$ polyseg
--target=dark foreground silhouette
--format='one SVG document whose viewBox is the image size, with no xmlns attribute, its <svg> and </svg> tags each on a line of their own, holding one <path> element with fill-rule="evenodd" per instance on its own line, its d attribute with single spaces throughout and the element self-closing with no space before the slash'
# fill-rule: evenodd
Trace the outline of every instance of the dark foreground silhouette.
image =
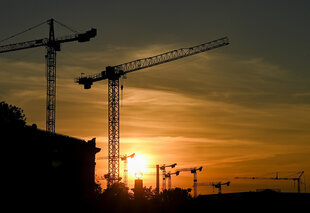
<svg viewBox="0 0 310 213">
<path fill-rule="evenodd" d="M 99 213 L 105 212 L 114 213 L 121 213 L 125 212 L 132 213 L 142 212 L 157 213 L 161 212 L 165 213 L 194 212 L 259 212 L 280 212 L 288 210 L 294 212 L 301 210 L 308 211 L 310 198 L 309 194 L 266 192 L 253 192 L 215 195 L 205 195 L 194 198 L 187 194 L 187 190 L 178 188 L 163 192 L 158 195 L 150 195 L 141 199 L 134 199 L 133 195 L 122 188 L 117 186 L 112 186 L 112 188 L 108 189 L 102 193 L 96 193 L 91 197 L 84 199 L 77 198 L 74 194 L 65 196 L 61 194 L 53 194 L 53 196 L 46 196 L 48 192 L 42 194 L 34 199 L 28 199 L 27 195 L 32 193 L 20 193 L 16 192 L 13 197 L 13 204 L 8 212 L 18 212 L 23 211 L 28 212 L 76 212 Z"/>
<path fill-rule="evenodd" d="M 151 188 L 145 188 L 140 196 L 135 198 L 134 193 L 126 188 L 122 183 L 115 184 L 103 191 L 94 181 L 95 154 L 100 150 L 95 147 L 95 140 L 87 141 L 58 134 L 54 134 L 37 129 L 35 125 L 27 126 L 25 116 L 20 108 L 0 102 L 1 164 L 1 206 L 2 212 L 38 212 L 43 213 L 50 212 L 59 213 L 63 212 L 70 213 L 101 213 L 105 212 L 114 213 L 130 213 L 147 212 L 151 213 L 198 212 L 238 212 L 276 212 L 287 211 L 296 212 L 300 210 L 309 211 L 310 193 L 280 193 L 272 191 L 237 193 L 213 195 L 203 195 L 193 199 L 187 190 L 179 188 L 164 191 L 158 194 Z"/>
</svg>

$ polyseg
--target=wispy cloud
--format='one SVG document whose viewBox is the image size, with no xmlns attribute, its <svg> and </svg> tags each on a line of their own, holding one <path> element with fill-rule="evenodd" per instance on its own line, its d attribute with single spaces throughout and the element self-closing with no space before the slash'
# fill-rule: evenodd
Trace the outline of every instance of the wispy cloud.
<svg viewBox="0 0 310 213">
<path fill-rule="evenodd" d="M 270 170 L 275 168 L 276 162 L 282 165 L 283 161 L 278 157 L 303 152 L 310 153 L 308 143 L 310 136 L 309 86 L 304 79 L 292 75 L 291 71 L 260 58 L 234 56 L 213 52 L 198 55 L 133 73 L 129 75 L 127 80 L 119 80 L 124 86 L 121 97 L 120 118 L 121 152 L 142 152 L 152 156 L 153 163 L 180 162 L 183 166 L 204 165 L 217 174 L 222 174 L 221 168 L 229 172 L 251 170 L 251 166 L 274 159 L 274 165 Z M 61 133 L 89 139 L 95 136 L 104 153 L 107 148 L 107 82 L 95 82 L 91 90 L 86 90 L 72 81 L 82 72 L 89 74 L 98 73 L 110 65 L 115 65 L 139 58 L 154 55 L 173 49 L 179 45 L 153 45 L 141 48 L 112 46 L 103 52 L 63 53 L 59 58 L 57 70 L 57 89 L 56 130 Z M 40 128 L 45 129 L 45 101 L 46 83 L 43 63 L 16 62 L 0 59 L 0 98 L 24 108 L 29 122 L 39 124 Z M 105 166 L 100 162 L 98 170 Z M 304 155 L 306 164 L 310 160 Z M 165 162 L 161 159 L 164 154 Z M 201 177 L 206 178 L 208 174 Z"/>
</svg>

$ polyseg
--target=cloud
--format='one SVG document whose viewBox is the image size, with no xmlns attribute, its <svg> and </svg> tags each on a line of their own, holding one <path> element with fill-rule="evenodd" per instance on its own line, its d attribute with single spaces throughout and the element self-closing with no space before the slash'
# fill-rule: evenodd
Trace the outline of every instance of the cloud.
<svg viewBox="0 0 310 213">
<path fill-rule="evenodd" d="M 121 93 L 120 122 L 121 152 L 142 152 L 150 156 L 153 163 L 179 162 L 185 166 L 204 165 L 215 174 L 223 174 L 222 169 L 230 172 L 251 170 L 252 165 L 258 168 L 258 164 L 268 165 L 268 160 L 274 160 L 273 170 L 277 165 L 284 168 L 284 161 L 277 156 L 291 156 L 293 160 L 298 153 L 307 152 L 310 135 L 309 86 L 305 79 L 292 75 L 292 71 L 271 63 L 261 58 L 233 56 L 215 50 L 209 52 L 128 74 L 128 80 L 121 79 L 120 83 L 124 85 L 124 89 Z M 59 57 L 57 68 L 57 89 L 56 130 L 60 133 L 88 139 L 96 136 L 98 145 L 106 154 L 107 146 L 107 113 L 107 82 L 95 82 L 91 90 L 84 90 L 82 86 L 74 83 L 74 79 L 82 72 L 89 74 L 99 73 L 109 65 L 114 65 L 175 49 L 178 44 L 160 45 L 142 47 L 120 47 L 110 46 L 104 51 L 96 52 L 62 53 Z M 29 122 L 38 124 L 39 128 L 45 129 L 45 102 L 46 82 L 44 74 L 44 64 L 24 61 L 17 62 L 1 59 L 0 98 L 24 109 Z M 305 162 L 310 162 L 307 156 L 303 155 Z M 104 166 L 102 161 L 97 169 Z"/>
</svg>

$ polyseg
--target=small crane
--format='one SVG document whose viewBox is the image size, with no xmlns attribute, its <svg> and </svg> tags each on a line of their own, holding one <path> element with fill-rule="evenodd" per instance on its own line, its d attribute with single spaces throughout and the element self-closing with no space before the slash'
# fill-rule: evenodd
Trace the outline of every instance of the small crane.
<svg viewBox="0 0 310 213">
<path fill-rule="evenodd" d="M 168 189 L 171 189 L 171 176 L 174 175 L 178 176 L 180 173 L 180 171 L 172 172 L 168 171 L 170 172 L 166 173 L 165 178 L 168 178 Z"/>
<path fill-rule="evenodd" d="M 202 166 L 198 168 L 197 167 L 191 168 L 183 168 L 178 170 L 181 171 L 190 171 L 193 175 L 194 173 L 193 177 L 194 175 L 193 183 L 194 197 L 197 197 L 197 171 L 200 171 L 201 172 L 203 167 Z"/>
<path fill-rule="evenodd" d="M 276 177 L 235 177 L 235 179 L 249 179 L 256 180 L 254 179 L 261 180 L 290 180 L 294 181 L 294 184 L 296 180 L 297 182 L 297 192 L 300 193 L 301 191 L 301 183 L 302 185 L 301 177 L 303 176 L 304 172 L 305 171 L 302 171 L 297 174 L 299 174 L 298 177 L 291 178 L 287 177 L 279 177 L 278 172 L 276 172 Z"/>
<path fill-rule="evenodd" d="M 135 156 L 135 153 L 134 153 L 130 155 L 126 155 L 126 154 L 120 157 L 123 162 L 124 160 L 124 178 L 123 178 L 125 186 L 127 187 L 128 185 L 128 158 L 132 158 L 131 159 Z"/>
<path fill-rule="evenodd" d="M 124 183 L 127 188 L 128 184 L 128 158 L 133 158 L 135 155 L 135 153 L 134 153 L 130 155 L 124 154 L 126 155 L 121 155 L 120 157 L 123 162 L 124 160 L 124 178 L 123 176 Z M 107 160 L 108 158 L 108 156 L 103 156 L 105 157 L 98 157 L 97 160 Z M 110 176 L 111 175 L 107 174 L 106 179 L 108 180 Z M 109 180 L 108 183 L 109 185 Z"/>
<path fill-rule="evenodd" d="M 230 186 L 230 183 L 232 182 L 229 181 L 224 183 L 220 182 L 215 182 L 203 183 L 199 183 L 198 186 L 212 186 L 213 188 L 217 188 L 218 190 L 218 194 L 222 194 L 222 186 L 225 185 Z"/>
<path fill-rule="evenodd" d="M 84 33 L 77 33 L 59 38 L 55 38 L 54 31 L 54 22 L 55 22 L 73 31 L 65 25 L 53 19 L 50 19 L 34 27 L 30 28 L 22 33 L 35 28 L 43 24 L 48 23 L 49 27 L 49 37 L 47 38 L 39 39 L 0 46 L 0 53 L 4 53 L 14 51 L 26 49 L 38 47 L 45 46 L 47 50 L 47 53 L 45 57 L 46 61 L 46 74 L 47 82 L 46 105 L 46 131 L 54 133 L 55 131 L 56 102 L 56 51 L 60 51 L 60 45 L 63 43 L 76 41 L 81 42 L 86 42 L 95 37 L 97 32 L 96 29 L 92 28 Z M 7 40 L 21 34 L 19 33 L 15 35 L 1 41 Z"/>
<path fill-rule="evenodd" d="M 122 64 L 114 66 L 107 66 L 105 70 L 95 75 L 81 76 L 75 79 L 76 83 L 84 85 L 84 89 L 90 89 L 94 82 L 105 80 L 108 80 L 108 148 L 109 156 L 108 167 L 108 171 L 111 175 L 111 179 L 112 183 L 117 182 L 119 175 L 119 128 L 119 79 L 129 73 L 166 63 L 197 54 L 221 47 L 228 45 L 229 41 L 228 37 L 224 37 L 212 41 L 195 46 L 187 48 L 182 48 L 164 53 L 151 57 L 144 58 Z"/>
<path fill-rule="evenodd" d="M 167 165 L 163 164 L 163 165 L 159 167 L 162 172 L 163 178 L 162 186 L 162 190 L 166 190 L 166 168 L 171 167 L 169 168 L 174 168 L 177 164 L 178 163 L 173 163 L 175 164 Z"/>
</svg>

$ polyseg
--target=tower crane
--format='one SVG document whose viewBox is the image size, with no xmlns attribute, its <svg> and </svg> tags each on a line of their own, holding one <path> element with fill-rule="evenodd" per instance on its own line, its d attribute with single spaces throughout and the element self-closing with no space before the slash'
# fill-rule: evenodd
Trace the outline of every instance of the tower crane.
<svg viewBox="0 0 310 213">
<path fill-rule="evenodd" d="M 48 23 L 49 27 L 49 37 L 47 38 L 39 39 L 0 46 L 0 53 L 4 53 L 9 52 L 26 49 L 38 47 L 45 46 L 47 50 L 47 53 L 45 57 L 46 61 L 46 74 L 47 82 L 46 105 L 46 130 L 53 133 L 55 132 L 55 127 L 56 105 L 56 52 L 61 50 L 59 46 L 63 43 L 76 41 L 81 42 L 85 42 L 89 41 L 96 36 L 96 29 L 93 28 L 83 33 L 77 33 L 63 37 L 55 38 L 54 31 L 54 22 L 66 27 L 65 25 L 53 19 L 50 19 L 38 25 L 23 32 L 25 32 L 39 26 L 43 24 Z M 10 37 L 8 39 L 20 34 L 20 33 Z"/>
<path fill-rule="evenodd" d="M 133 158 L 135 155 L 135 153 L 130 154 L 132 155 L 126 155 L 128 154 L 122 155 L 121 154 L 120 158 L 123 162 L 124 160 L 124 178 L 123 176 L 124 183 L 127 188 L 128 184 L 128 158 Z M 104 160 L 109 159 L 108 156 L 103 156 L 105 157 L 98 157 L 97 160 Z M 106 175 L 106 179 L 108 180 L 110 176 L 111 175 Z M 109 180 L 108 183 L 109 185 Z"/>
<path fill-rule="evenodd" d="M 217 48 L 228 45 L 229 43 L 228 37 L 224 37 L 216 40 L 188 48 L 183 48 L 171 51 L 151 57 L 144 58 L 122 64 L 114 66 L 107 66 L 105 70 L 99 73 L 94 75 L 82 76 L 75 79 L 76 83 L 84 85 L 84 89 L 90 89 L 93 83 L 99 81 L 108 80 L 108 149 L 109 155 L 108 170 L 111 175 L 111 179 L 112 183 L 118 181 L 119 173 L 119 108 L 119 81 L 120 77 L 124 76 L 129 73 L 158 65 L 193 55 L 211 50 Z"/>
<path fill-rule="evenodd" d="M 203 167 L 202 166 L 198 168 L 197 167 L 191 168 L 183 168 L 178 170 L 181 171 L 190 171 L 193 175 L 194 176 L 193 183 L 194 197 L 197 197 L 197 171 L 200 171 L 201 172 Z"/>
<path fill-rule="evenodd" d="M 174 168 L 177 164 L 178 163 L 173 163 L 175 164 L 167 165 L 164 164 L 158 168 L 162 171 L 163 179 L 162 186 L 162 190 L 166 190 L 166 168 L 171 167 L 169 168 Z"/>
<path fill-rule="evenodd" d="M 225 185 L 229 186 L 230 185 L 230 181 L 224 183 L 220 182 L 216 182 L 202 183 L 198 183 L 198 186 L 212 186 L 213 188 L 217 188 L 218 190 L 218 194 L 221 194 L 222 192 L 222 186 Z"/>
<path fill-rule="evenodd" d="M 171 189 L 171 176 L 174 175 L 178 176 L 180 173 L 180 171 L 173 172 L 173 173 L 169 171 L 169 172 L 165 174 L 165 178 L 168 178 L 168 189 Z"/>
<path fill-rule="evenodd" d="M 302 171 L 300 172 L 299 173 L 298 177 L 291 178 L 287 177 L 279 177 L 278 172 L 276 172 L 276 176 L 274 177 L 235 177 L 235 179 L 249 179 L 256 180 L 254 179 L 261 180 L 290 180 L 294 181 L 294 184 L 296 180 L 297 184 L 297 192 L 300 193 L 301 191 L 301 186 L 302 182 L 301 179 L 304 173 L 304 171 Z"/>
<path fill-rule="evenodd" d="M 128 158 L 133 158 L 135 155 L 135 153 L 134 153 L 130 155 L 126 155 L 126 154 L 120 157 L 123 162 L 124 160 L 124 183 L 127 188 L 128 184 Z"/>
</svg>

